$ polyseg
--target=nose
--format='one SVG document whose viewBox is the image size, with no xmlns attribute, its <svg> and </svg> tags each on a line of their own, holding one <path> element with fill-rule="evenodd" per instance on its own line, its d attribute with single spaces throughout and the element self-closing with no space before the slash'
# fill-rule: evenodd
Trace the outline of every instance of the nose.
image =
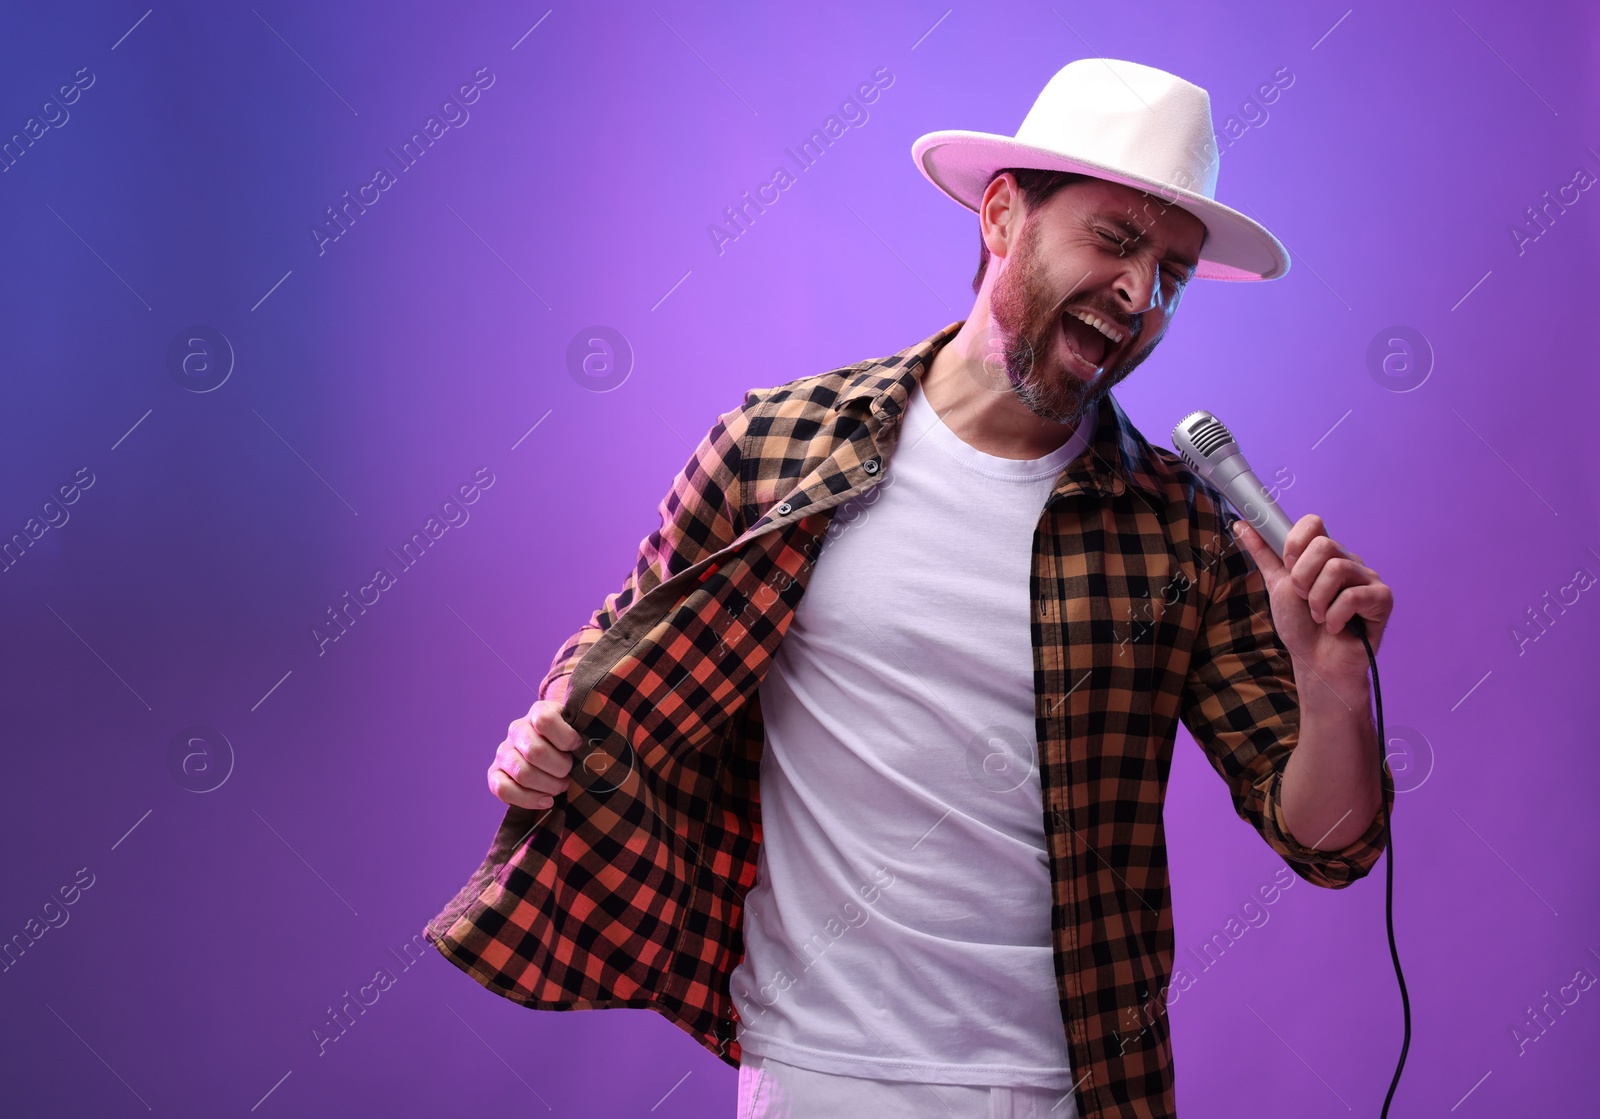
<svg viewBox="0 0 1600 1119">
<path fill-rule="evenodd" d="M 1159 283 L 1159 262 L 1148 261 L 1141 252 L 1124 257 L 1122 271 L 1113 284 L 1114 291 L 1129 313 L 1136 314 L 1154 309 Z"/>
</svg>

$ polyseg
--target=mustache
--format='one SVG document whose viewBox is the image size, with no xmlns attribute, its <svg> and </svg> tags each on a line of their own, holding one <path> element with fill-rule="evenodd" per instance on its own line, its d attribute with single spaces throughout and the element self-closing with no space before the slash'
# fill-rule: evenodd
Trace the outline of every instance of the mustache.
<svg viewBox="0 0 1600 1119">
<path fill-rule="evenodd" d="M 1142 315 L 1128 315 L 1113 304 L 1097 295 L 1089 295 L 1080 300 L 1074 300 L 1081 290 L 1078 285 L 1074 285 L 1056 300 L 1049 310 L 1041 314 L 1041 320 L 1047 319 L 1052 324 L 1064 313 L 1069 303 L 1077 302 L 1079 306 L 1128 331 L 1130 342 L 1136 342 L 1142 332 Z"/>
</svg>

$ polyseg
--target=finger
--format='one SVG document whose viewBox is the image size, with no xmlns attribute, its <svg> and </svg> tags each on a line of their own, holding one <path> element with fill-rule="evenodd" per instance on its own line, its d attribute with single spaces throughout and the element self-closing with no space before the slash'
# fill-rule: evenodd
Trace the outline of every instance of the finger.
<svg viewBox="0 0 1600 1119">
<path fill-rule="evenodd" d="M 507 746 L 497 754 L 495 763 L 522 786 L 552 793 L 561 792 L 567 787 L 567 780 L 572 764 L 570 756 L 542 742 L 535 744 L 527 757 Z"/>
<path fill-rule="evenodd" d="M 1296 593 L 1304 599 L 1309 599 L 1310 592 L 1329 564 L 1337 560 L 1342 563 L 1348 563 L 1344 553 L 1330 537 L 1322 536 L 1311 540 L 1305 549 L 1289 568 L 1289 576 Z"/>
<path fill-rule="evenodd" d="M 1337 595 L 1327 610 L 1325 624 L 1332 632 L 1343 632 L 1352 616 L 1360 614 L 1368 631 L 1369 642 L 1376 649 L 1383 629 L 1393 610 L 1392 589 L 1380 582 L 1347 588 Z"/>
<path fill-rule="evenodd" d="M 564 751 L 560 743 L 575 743 L 564 749 L 571 750 L 581 739 L 559 716 L 559 708 L 553 718 L 548 711 L 551 705 L 542 702 L 534 709 L 543 716 L 538 719 L 524 718 L 513 721 L 508 728 L 506 741 L 526 759 L 547 769 L 552 769 L 541 756 L 545 754 L 560 754 Z M 553 771 L 563 772 L 570 767 L 569 763 Z M 548 728 L 548 734 L 541 728 Z"/>
<path fill-rule="evenodd" d="M 505 761 L 502 767 L 522 784 L 533 787 L 527 777 L 538 773 L 554 785 L 540 785 L 549 791 L 558 792 L 564 789 L 573 764 L 572 756 L 540 740 L 524 756 L 513 750 L 508 750 L 504 756 Z"/>
<path fill-rule="evenodd" d="M 519 765 L 543 772 L 564 783 L 574 764 L 572 754 L 557 748 L 541 736 L 535 735 L 530 745 L 520 748 L 508 742 L 503 753 L 506 771 L 516 777 L 520 773 L 513 765 Z"/>
<path fill-rule="evenodd" d="M 582 736 L 562 718 L 560 706 L 547 701 L 536 706 L 536 710 L 531 713 L 531 721 L 534 730 L 558 749 L 570 752 L 577 749 L 582 743 Z"/>
<path fill-rule="evenodd" d="M 1339 556 L 1334 556 L 1323 563 L 1313 584 L 1309 587 L 1306 597 L 1308 609 L 1314 621 L 1324 623 L 1327 619 L 1327 611 L 1340 592 L 1348 588 L 1364 585 L 1368 582 L 1365 570 L 1352 561 Z M 1296 569 L 1295 577 L 1298 581 L 1300 568 L 1314 553 L 1309 552 Z"/>
<path fill-rule="evenodd" d="M 1233 521 L 1233 529 L 1235 538 L 1251 556 L 1264 577 L 1269 593 L 1275 588 L 1278 582 L 1285 574 L 1283 563 L 1255 530 L 1252 526 L 1242 519 Z"/>
<path fill-rule="evenodd" d="M 528 809 L 538 809 L 551 807 L 554 801 L 552 796 L 527 790 L 518 784 L 497 767 L 491 767 L 488 772 L 488 783 L 490 790 L 498 799 L 507 804 Z"/>
<path fill-rule="evenodd" d="M 553 772 L 546 765 L 554 763 L 566 762 L 566 767 L 571 768 L 571 758 L 553 749 L 546 749 L 543 756 L 537 756 L 530 762 L 511 749 L 501 752 L 494 762 L 511 780 L 532 792 L 543 792 L 549 796 L 566 791 L 566 773 Z"/>
<path fill-rule="evenodd" d="M 530 720 L 523 718 L 511 722 L 508 726 L 506 737 L 503 744 L 516 751 L 526 758 L 538 739 L 537 733 L 533 730 Z"/>
<path fill-rule="evenodd" d="M 1306 514 L 1294 523 L 1286 537 L 1282 560 L 1286 567 L 1292 569 L 1299 558 L 1313 539 L 1326 535 L 1325 525 L 1321 517 L 1315 514 Z"/>
</svg>

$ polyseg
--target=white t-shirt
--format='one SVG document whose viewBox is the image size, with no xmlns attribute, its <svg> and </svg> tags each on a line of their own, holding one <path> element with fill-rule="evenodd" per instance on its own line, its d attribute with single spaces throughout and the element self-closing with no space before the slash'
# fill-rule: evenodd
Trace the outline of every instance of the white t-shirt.
<svg viewBox="0 0 1600 1119">
<path fill-rule="evenodd" d="M 759 692 L 767 739 L 759 773 L 764 835 L 757 878 L 744 907 L 745 956 L 731 977 L 741 1045 L 748 1051 L 807 1069 L 881 1080 L 1067 1088 L 1074 1084 L 1057 993 L 1050 929 L 1051 892 L 1036 744 L 1030 584 L 1034 532 L 1061 469 L 1082 453 L 1097 419 L 1091 411 L 1065 445 L 1039 460 L 1006 459 L 971 448 L 940 421 L 918 384 L 909 399 L 902 432 L 880 485 L 839 508 L 794 617 Z"/>
</svg>

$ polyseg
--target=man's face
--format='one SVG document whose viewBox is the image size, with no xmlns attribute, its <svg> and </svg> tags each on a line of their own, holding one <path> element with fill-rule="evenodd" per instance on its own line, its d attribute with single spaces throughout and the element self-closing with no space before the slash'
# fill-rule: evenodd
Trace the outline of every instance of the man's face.
<svg viewBox="0 0 1600 1119">
<path fill-rule="evenodd" d="M 990 267 L 1000 266 L 990 296 L 996 356 L 1003 356 L 1007 379 L 1021 403 L 1043 419 L 1071 424 L 1148 356 L 1163 335 L 1197 259 L 1206 231 L 1200 219 L 1141 190 L 1095 178 L 1061 188 L 1036 210 L 1023 213 L 1020 238 L 1006 258 L 991 257 Z M 1096 317 L 1113 337 L 1082 319 Z M 1010 186 L 1015 206 L 1024 206 L 1019 190 Z"/>
</svg>

